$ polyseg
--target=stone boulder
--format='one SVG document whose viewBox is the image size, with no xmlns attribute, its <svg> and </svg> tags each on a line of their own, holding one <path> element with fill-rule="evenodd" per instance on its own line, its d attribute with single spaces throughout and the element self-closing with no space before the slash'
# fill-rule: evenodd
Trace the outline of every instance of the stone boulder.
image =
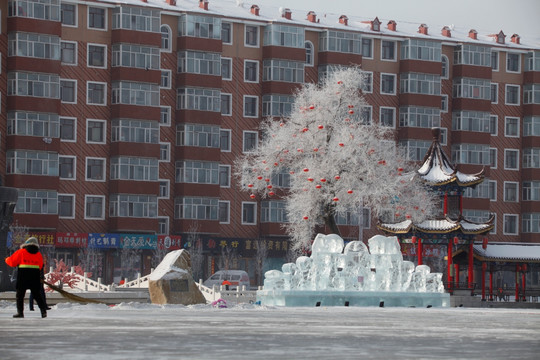
<svg viewBox="0 0 540 360">
<path fill-rule="evenodd" d="M 193 279 L 191 268 L 191 262 L 189 253 L 184 250 L 175 250 L 167 254 L 163 260 L 149 277 L 149 293 L 152 304 L 179 304 L 188 305 L 206 303 L 205 298 L 198 288 Z"/>
</svg>

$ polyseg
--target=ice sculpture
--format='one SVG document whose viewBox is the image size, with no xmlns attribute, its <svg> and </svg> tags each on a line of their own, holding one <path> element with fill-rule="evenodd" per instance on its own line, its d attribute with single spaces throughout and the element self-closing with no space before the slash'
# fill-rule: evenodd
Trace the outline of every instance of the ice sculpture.
<svg viewBox="0 0 540 360">
<path fill-rule="evenodd" d="M 318 305 L 335 306 L 339 305 L 354 306 L 449 306 L 449 294 L 445 294 L 441 273 L 431 273 L 428 266 L 420 265 L 415 268 L 412 262 L 403 260 L 397 237 L 388 237 L 377 235 L 368 240 L 369 249 L 362 241 L 351 241 L 345 246 L 342 238 L 334 234 L 318 234 L 313 241 L 311 257 L 301 256 L 293 263 L 283 264 L 282 271 L 272 270 L 265 273 L 264 289 L 257 292 L 257 298 L 261 303 L 269 305 L 298 306 L 314 306 Z"/>
</svg>

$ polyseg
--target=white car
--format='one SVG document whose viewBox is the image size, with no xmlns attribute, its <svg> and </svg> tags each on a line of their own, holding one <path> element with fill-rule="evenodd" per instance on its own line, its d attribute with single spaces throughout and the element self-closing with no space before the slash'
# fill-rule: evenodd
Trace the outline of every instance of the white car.
<svg viewBox="0 0 540 360">
<path fill-rule="evenodd" d="M 218 287 L 223 284 L 224 281 L 228 280 L 231 284 L 229 287 L 230 290 L 235 290 L 239 285 L 241 289 L 244 285 L 247 290 L 250 286 L 250 281 L 248 273 L 244 271 L 240 270 L 220 270 L 215 273 L 202 284 L 205 286 L 211 288 L 215 285 Z"/>
</svg>

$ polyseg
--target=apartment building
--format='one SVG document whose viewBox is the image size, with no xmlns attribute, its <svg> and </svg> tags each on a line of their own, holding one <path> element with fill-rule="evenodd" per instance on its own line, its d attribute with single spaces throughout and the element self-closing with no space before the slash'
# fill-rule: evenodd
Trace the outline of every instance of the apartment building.
<svg viewBox="0 0 540 360">
<path fill-rule="evenodd" d="M 9 0 L 0 4 L 0 102 L 0 172 L 4 185 L 20 189 L 14 219 L 67 260 L 77 263 L 74 242 L 105 251 L 103 276 L 112 278 L 112 268 L 119 268 L 116 250 L 131 239 L 132 248 L 141 250 L 140 270 L 148 273 L 153 250 L 173 243 L 178 247 L 193 246 L 198 238 L 206 256 L 206 274 L 215 271 L 215 260 L 227 249 L 234 251 L 236 266 L 252 270 L 259 242 L 264 241 L 270 259 L 284 257 L 289 245 L 280 224 L 287 220 L 280 200 L 252 200 L 234 177 L 234 158 L 255 148 L 260 137 L 258 126 L 262 118 L 286 116 L 294 100 L 293 93 L 306 82 L 317 82 L 338 66 L 361 66 L 368 79 L 363 91 L 369 105 L 362 111 L 366 119 L 396 129 L 396 142 L 406 147 L 412 161 L 421 161 L 432 141 L 431 127 L 440 127 L 444 149 L 463 173 L 476 173 L 485 167 L 486 181 L 465 193 L 462 212 L 469 220 L 483 222 L 494 212 L 497 224 L 489 236 L 489 242 L 540 242 L 540 46 L 516 34 L 483 34 L 471 29 L 458 29 L 362 18 L 354 14 L 318 16 L 313 10 L 295 13 L 285 8 L 263 8 L 233 1 L 161 0 Z M 360 214 L 347 214 L 338 220 L 345 238 L 368 238 L 378 232 L 368 208 Z M 287 187 L 287 173 L 272 179 L 275 186 Z"/>
</svg>

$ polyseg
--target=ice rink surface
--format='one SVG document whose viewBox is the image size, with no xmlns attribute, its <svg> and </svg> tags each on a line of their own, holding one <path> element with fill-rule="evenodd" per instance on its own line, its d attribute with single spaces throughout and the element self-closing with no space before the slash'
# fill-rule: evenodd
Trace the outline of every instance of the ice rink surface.
<svg viewBox="0 0 540 360">
<path fill-rule="evenodd" d="M 0 360 L 20 359 L 59 360 L 97 359 L 336 359 L 540 359 L 540 310 L 449 308 L 314 307 L 306 308 L 271 307 L 245 304 L 232 305 L 227 308 L 215 308 L 210 305 L 187 306 L 173 305 L 164 306 L 136 303 L 121 304 L 113 307 L 102 305 L 59 304 L 53 307 L 46 319 L 41 319 L 38 311 L 31 312 L 25 309 L 25 319 L 12 319 L 16 306 L 11 302 L 0 302 Z"/>
</svg>

